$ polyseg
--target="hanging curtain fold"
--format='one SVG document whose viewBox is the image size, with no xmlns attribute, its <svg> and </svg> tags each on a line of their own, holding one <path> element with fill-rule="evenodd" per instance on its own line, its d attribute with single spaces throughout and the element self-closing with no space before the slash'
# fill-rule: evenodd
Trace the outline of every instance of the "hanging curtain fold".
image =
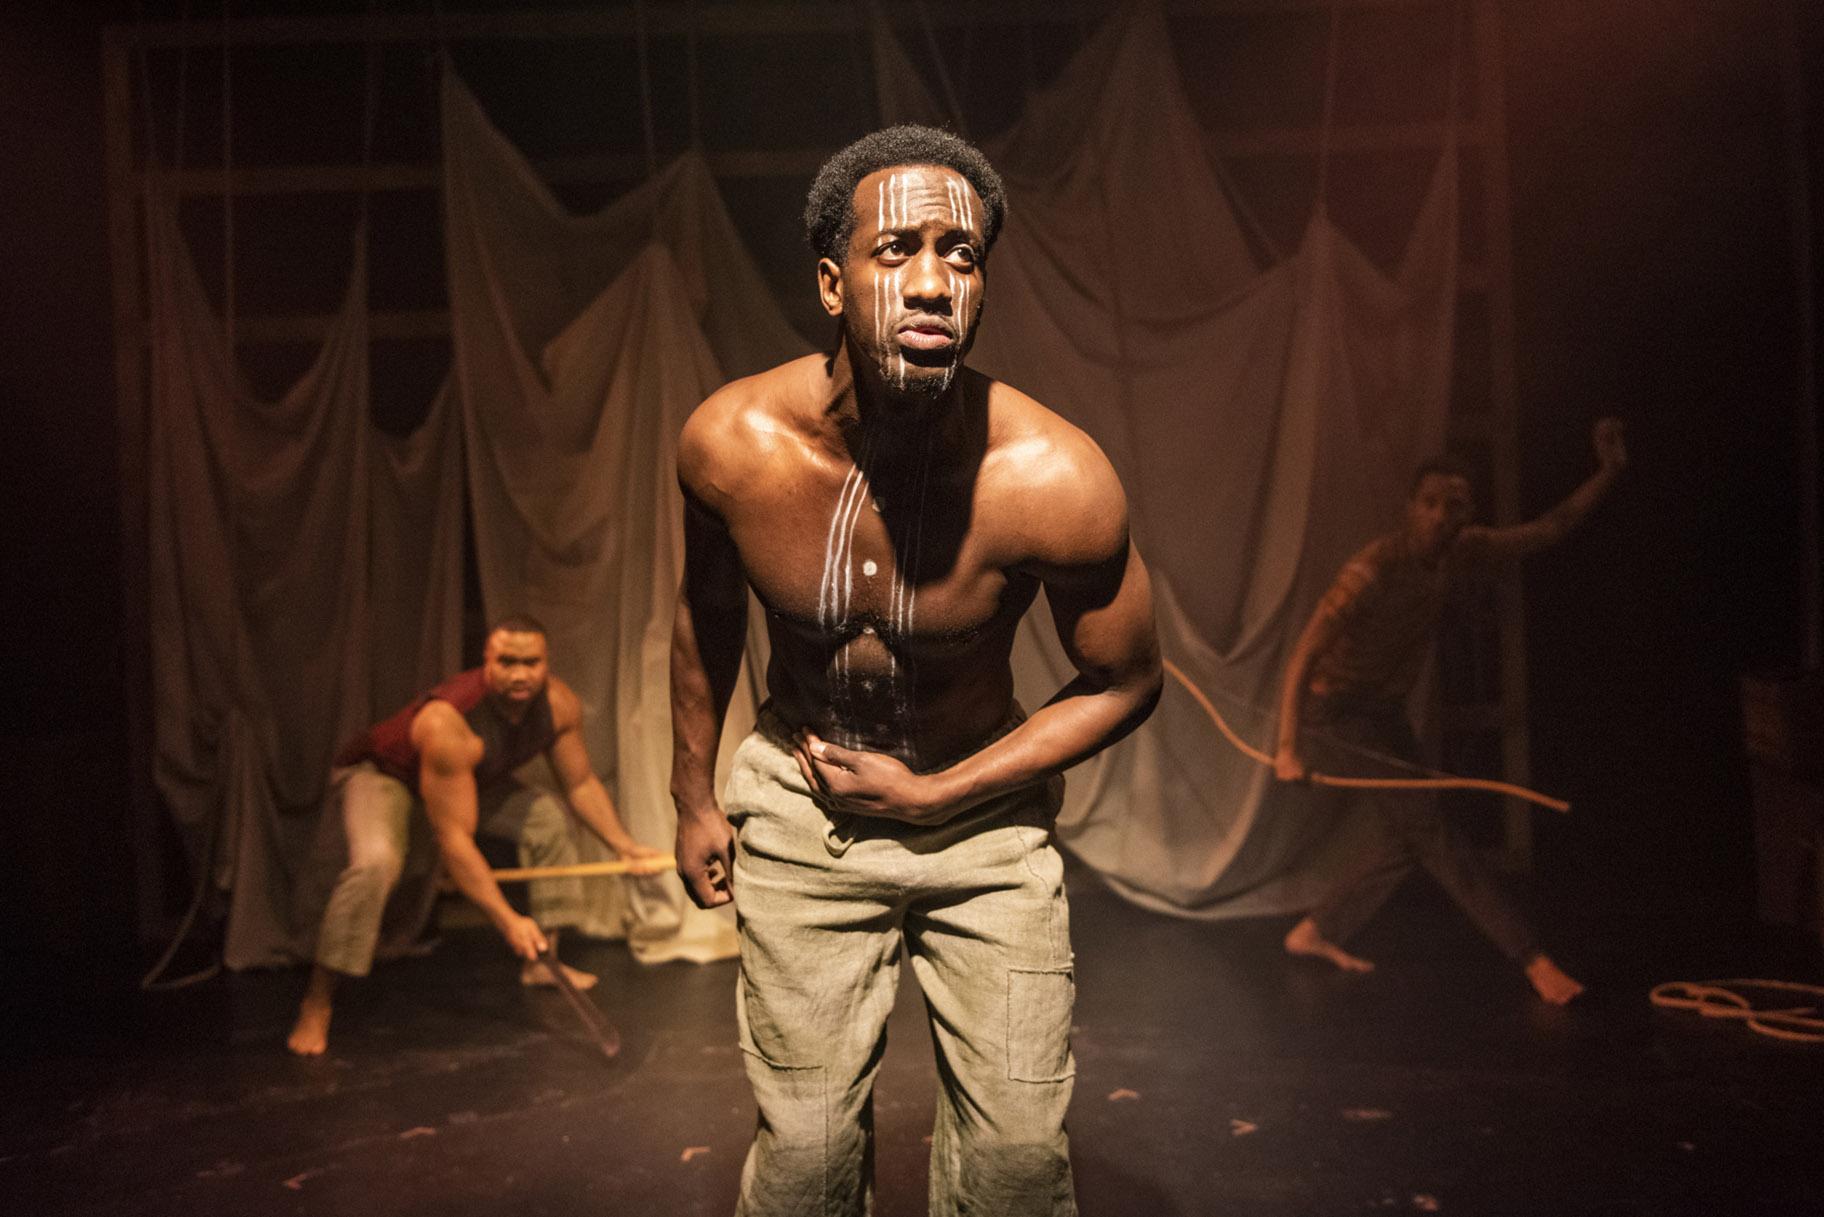
<svg viewBox="0 0 1824 1217">
<path fill-rule="evenodd" d="M 529 610 L 549 627 L 552 668 L 575 688 L 585 706 L 587 746 L 631 832 L 649 844 L 668 848 L 676 832 L 670 797 L 669 638 L 682 557 L 681 502 L 674 474 L 674 441 L 689 411 L 723 383 L 804 353 L 735 233 L 702 157 L 688 152 L 631 193 L 590 217 L 568 213 L 487 119 L 455 74 L 446 71 L 443 88 L 446 250 L 455 354 L 453 389 L 461 411 L 481 589 L 489 615 Z M 588 931 L 624 936 L 641 960 L 717 958 L 734 952 L 732 919 L 691 906 L 675 874 L 592 885 Z M 751 727 L 764 651 L 755 611 L 749 659 L 728 727 L 732 739 Z M 585 833 L 585 856 L 602 852 Z"/>
<path fill-rule="evenodd" d="M 1452 353 L 1458 253 L 1455 152 L 1442 156 L 1398 272 L 1384 275 L 1318 209 L 1295 252 L 1274 266 L 1257 266 L 1179 82 L 1165 22 L 1156 5 L 1137 4 L 1110 18 L 988 153 L 1008 182 L 1011 217 L 989 264 L 989 308 L 971 360 L 977 367 L 1033 395 L 1091 434 L 1115 463 L 1128 493 L 1135 537 L 1154 575 L 1163 648 L 1255 741 L 1269 741 L 1283 660 L 1331 577 L 1356 547 L 1397 519 L 1405 472 L 1443 444 Z M 1359 824 L 1337 827 L 1226 744 L 1192 698 L 1175 685 L 1137 734 L 1074 771 L 1058 831 L 1068 846 L 1127 897 L 1153 908 L 1204 917 L 1279 912 L 1305 907 L 1338 861 L 1355 847 Z M 1023 701 L 1044 701 L 1071 673 L 1041 605 L 1018 637 L 1015 666 Z M 901 52 L 875 56 L 881 99 L 912 98 L 917 119 L 936 109 Z"/>
</svg>

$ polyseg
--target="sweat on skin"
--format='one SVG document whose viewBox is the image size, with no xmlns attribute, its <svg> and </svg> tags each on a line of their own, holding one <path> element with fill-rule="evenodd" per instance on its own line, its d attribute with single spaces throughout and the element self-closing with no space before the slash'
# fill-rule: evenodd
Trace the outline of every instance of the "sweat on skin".
<svg viewBox="0 0 1824 1217">
<path fill-rule="evenodd" d="M 984 300 L 987 208 L 968 176 L 942 164 L 887 163 L 844 184 L 852 227 L 826 241 L 817 269 L 821 303 L 842 329 L 837 347 L 726 386 L 695 411 L 679 441 L 679 478 L 685 501 L 685 565 L 673 638 L 674 795 L 680 875 L 700 905 L 739 904 L 742 959 L 738 999 L 744 1063 L 761 1113 L 736 1212 L 749 1216 L 865 1211 L 871 1191 L 871 1085 L 902 953 L 911 961 L 931 1012 L 942 1087 L 932 1142 L 932 1212 L 1074 1213 L 1064 1118 L 1074 1074 L 1067 1042 L 1074 989 L 1061 862 L 1051 836 L 1056 774 L 1133 730 L 1157 700 L 1160 672 L 1146 571 L 1129 540 L 1124 494 L 1107 460 L 1088 437 L 1025 395 L 963 366 Z M 736 751 L 722 808 L 713 789 L 715 751 L 741 655 L 749 587 L 765 609 L 772 650 L 760 727 Z M 1014 703 L 1010 654 L 1016 625 L 1042 590 L 1077 676 L 1027 718 Z"/>
</svg>

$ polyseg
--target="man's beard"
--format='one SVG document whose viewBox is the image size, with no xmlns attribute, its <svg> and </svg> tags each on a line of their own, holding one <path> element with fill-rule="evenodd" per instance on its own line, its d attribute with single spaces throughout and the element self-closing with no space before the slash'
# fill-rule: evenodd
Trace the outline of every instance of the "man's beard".
<svg viewBox="0 0 1824 1217">
<path fill-rule="evenodd" d="M 960 349 L 956 356 L 939 366 L 914 363 L 901 352 L 881 352 L 878 363 L 883 382 L 896 393 L 928 400 L 935 400 L 948 391 L 961 365 Z"/>
</svg>

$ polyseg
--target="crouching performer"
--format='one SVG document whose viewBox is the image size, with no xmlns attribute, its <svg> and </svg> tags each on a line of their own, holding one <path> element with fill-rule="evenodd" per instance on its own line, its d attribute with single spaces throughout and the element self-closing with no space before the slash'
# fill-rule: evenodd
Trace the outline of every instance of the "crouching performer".
<svg viewBox="0 0 1824 1217">
<path fill-rule="evenodd" d="M 416 698 L 399 712 L 353 738 L 336 758 L 339 801 L 349 855 L 326 906 L 319 929 L 314 967 L 287 1046 L 299 1056 L 325 1052 L 335 989 L 344 976 L 365 976 L 370 969 L 387 901 L 401 874 L 415 811 L 421 806 L 433 830 L 444 865 L 459 889 L 486 914 L 522 963 L 523 984 L 553 983 L 539 956 L 559 927 L 577 924 L 582 908 L 581 879 L 556 877 L 531 882 L 528 917 L 509 905 L 475 841 L 477 832 L 515 841 L 524 866 L 564 866 L 579 861 L 569 817 L 574 814 L 625 860 L 664 862 L 662 853 L 632 840 L 591 766 L 581 735 L 579 698 L 562 680 L 548 675 L 545 629 L 529 616 L 514 616 L 496 623 L 486 641 L 483 666 L 460 673 Z M 513 771 L 541 754 L 547 757 L 566 794 L 563 798 L 516 781 Z M 593 987 L 595 976 L 565 967 L 578 988 Z"/>
</svg>

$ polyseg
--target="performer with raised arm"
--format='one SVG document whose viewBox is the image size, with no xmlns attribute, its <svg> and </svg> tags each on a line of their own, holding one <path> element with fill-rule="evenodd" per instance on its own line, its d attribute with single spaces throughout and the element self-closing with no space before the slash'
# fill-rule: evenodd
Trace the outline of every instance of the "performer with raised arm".
<svg viewBox="0 0 1824 1217">
<path fill-rule="evenodd" d="M 699 905 L 736 904 L 740 937 L 739 1029 L 760 1122 L 741 1180 L 740 1214 L 863 1214 L 871 1203 L 872 1090 L 904 950 L 927 999 L 941 1084 L 929 1182 L 932 1213 L 1069 1214 L 1076 1208 L 1063 1123 L 1074 1071 L 1068 1040 L 1074 987 L 1061 859 L 1051 839 L 1062 771 L 1131 731 L 1155 705 L 1161 682 L 1147 574 L 1130 540 L 1124 494 L 1107 459 L 1084 434 L 1022 393 L 963 366 L 982 308 L 988 256 L 1006 209 L 999 175 L 970 144 L 930 128 L 894 127 L 863 138 L 824 164 L 805 211 L 823 306 L 841 325 L 836 348 L 728 385 L 697 409 L 681 436 L 678 471 L 685 498 L 686 559 L 672 650 L 678 870 Z M 721 806 L 713 789 L 716 747 L 740 659 L 749 586 L 764 607 L 772 648 L 760 725 L 739 749 Z M 1042 589 L 1077 676 L 1027 717 L 1015 703 L 1009 657 L 1016 624 Z"/>
<path fill-rule="evenodd" d="M 1537 519 L 1511 527 L 1472 526 L 1472 489 L 1465 467 L 1445 457 L 1424 463 L 1414 477 L 1401 529 L 1370 542 L 1343 567 L 1295 644 L 1282 685 L 1276 775 L 1297 782 L 1308 774 L 1303 730 L 1418 765 L 1419 747 L 1404 707 L 1432 643 L 1441 610 L 1452 589 L 1503 562 L 1514 561 L 1562 541 L 1605 496 L 1627 461 L 1622 424 L 1605 418 L 1593 430 L 1598 469 L 1568 497 Z M 1322 958 L 1350 971 L 1371 972 L 1373 963 L 1346 951 L 1343 944 L 1371 918 L 1415 866 L 1425 868 L 1501 952 L 1520 964 L 1541 999 L 1563 1005 L 1583 990 L 1540 948 L 1530 923 L 1431 795 L 1411 792 L 1359 794 L 1380 823 L 1379 847 L 1353 861 L 1315 908 L 1288 933 L 1284 947 L 1293 954 Z M 1349 764 L 1346 750 L 1335 764 Z"/>
</svg>

